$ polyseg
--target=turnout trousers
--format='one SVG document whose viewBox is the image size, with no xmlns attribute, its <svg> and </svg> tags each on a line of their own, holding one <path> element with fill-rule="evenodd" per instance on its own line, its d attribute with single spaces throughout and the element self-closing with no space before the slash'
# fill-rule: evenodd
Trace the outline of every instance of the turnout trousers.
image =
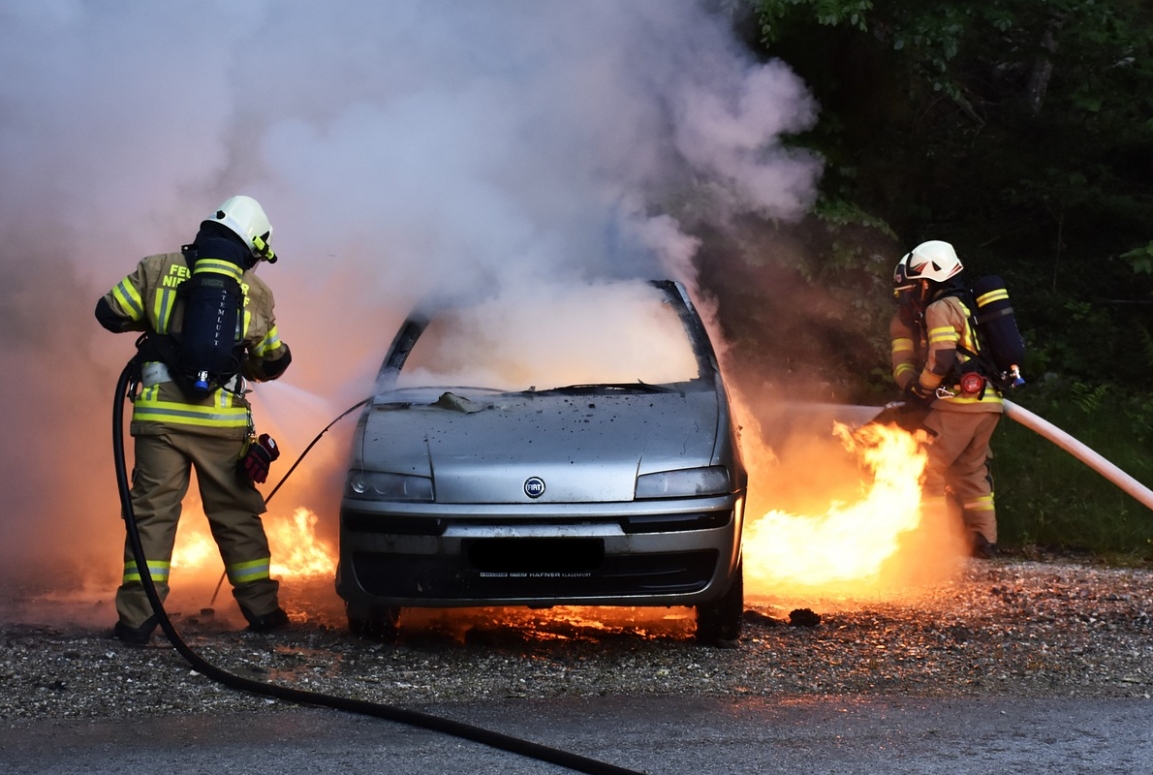
<svg viewBox="0 0 1153 775">
<path fill-rule="evenodd" d="M 923 426 L 935 435 L 928 447 L 928 459 L 925 472 L 924 495 L 926 504 L 935 503 L 944 507 L 947 492 L 951 491 L 960 502 L 966 528 L 971 532 L 979 533 L 994 545 L 997 540 L 997 527 L 992 477 L 989 468 L 990 440 L 1001 417 L 1000 412 L 968 412 L 946 411 L 933 409 L 926 418 Z"/>
<path fill-rule="evenodd" d="M 135 435 L 135 464 L 132 474 L 131 500 L 148 568 L 162 602 L 167 595 L 172 553 L 183 500 L 190 485 L 190 470 L 195 467 L 200 495 L 213 537 L 217 544 L 238 605 L 249 614 L 260 617 L 278 609 L 278 582 L 269 578 L 270 550 L 260 515 L 266 510 L 263 495 L 236 468 L 243 440 L 188 434 L 171 433 L 163 435 Z M 122 623 L 133 628 L 141 627 L 154 614 L 145 594 L 130 544 L 126 539 L 124 577 L 116 595 L 116 608 Z"/>
</svg>

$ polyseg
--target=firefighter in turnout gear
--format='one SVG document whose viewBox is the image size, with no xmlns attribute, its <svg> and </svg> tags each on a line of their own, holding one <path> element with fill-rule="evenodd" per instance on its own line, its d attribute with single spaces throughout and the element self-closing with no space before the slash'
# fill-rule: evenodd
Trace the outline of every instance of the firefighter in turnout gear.
<svg viewBox="0 0 1153 775">
<path fill-rule="evenodd" d="M 264 482 L 269 464 L 279 453 L 268 435 L 254 436 L 245 382 L 277 379 L 292 360 L 288 346 L 279 339 L 270 288 L 254 273 L 257 263 L 277 260 L 269 245 L 272 229 L 258 201 L 246 196 L 230 197 L 202 223 L 194 242 L 178 252 L 148 256 L 96 304 L 96 319 L 112 332 L 142 332 L 137 359 L 139 366 L 130 431 L 136 445 L 131 497 L 149 573 L 162 600 L 167 596 L 172 552 L 183 499 L 190 484 L 190 469 L 195 468 L 203 507 L 239 606 L 252 630 L 267 631 L 287 625 L 288 618 L 278 601 L 278 582 L 270 577 L 270 550 L 260 515 L 265 511 L 264 498 L 252 482 Z M 130 544 L 125 544 L 123 581 L 116 594 L 117 622 L 113 634 L 128 644 L 145 645 L 158 625 L 142 585 Z"/>
<path fill-rule="evenodd" d="M 929 436 L 923 502 L 926 516 L 945 518 L 949 494 L 959 501 L 973 556 L 988 559 L 995 553 L 997 530 L 992 477 L 989 470 L 990 440 L 1004 410 L 1001 392 L 977 370 L 977 357 L 980 346 L 965 288 L 960 279 L 963 266 L 951 244 L 932 240 L 919 245 L 901 259 L 894 272 L 894 293 L 900 305 L 890 324 L 893 375 L 908 409 L 925 411 L 922 426 Z"/>
</svg>

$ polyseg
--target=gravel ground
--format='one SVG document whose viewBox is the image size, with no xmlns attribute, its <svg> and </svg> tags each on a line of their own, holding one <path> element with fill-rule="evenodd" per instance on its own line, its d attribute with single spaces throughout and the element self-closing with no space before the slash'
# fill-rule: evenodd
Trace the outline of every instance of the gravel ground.
<svg viewBox="0 0 1153 775">
<path fill-rule="evenodd" d="M 404 706 L 478 699 L 661 695 L 740 696 L 847 695 L 1149 698 L 1153 692 L 1153 570 L 1112 569 L 1063 561 L 1010 559 L 969 563 L 960 578 L 930 590 L 914 604 L 857 604 L 839 611 L 816 603 L 808 609 L 820 622 L 801 625 L 807 617 L 764 601 L 747 609 L 745 634 L 738 649 L 708 649 L 693 644 L 691 613 L 681 608 L 657 611 L 555 609 L 549 612 L 497 609 L 414 613 L 397 644 L 384 644 L 348 635 L 329 592 L 286 586 L 282 594 L 295 624 L 287 631 L 263 636 L 244 632 L 222 614 L 173 615 L 186 642 L 206 660 L 238 675 L 301 689 Z M 148 648 L 129 648 L 110 638 L 110 603 L 64 603 L 53 597 L 9 594 L 0 611 L 0 719 L 126 718 L 143 714 L 220 713 L 259 709 L 281 701 L 225 688 L 199 674 L 159 635 Z M 294 604 L 310 597 L 324 602 Z"/>
</svg>

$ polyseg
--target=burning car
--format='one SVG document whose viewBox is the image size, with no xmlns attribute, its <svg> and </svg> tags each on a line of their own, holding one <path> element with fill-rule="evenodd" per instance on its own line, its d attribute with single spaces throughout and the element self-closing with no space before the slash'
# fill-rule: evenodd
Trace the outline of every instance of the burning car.
<svg viewBox="0 0 1153 775">
<path fill-rule="evenodd" d="M 682 284 L 663 280 L 610 282 L 532 293 L 525 299 L 492 298 L 477 305 L 419 306 L 398 329 L 379 372 L 375 394 L 358 419 L 340 512 L 338 586 L 352 631 L 375 636 L 396 636 L 404 608 L 495 606 L 690 606 L 695 608 L 697 641 L 713 645 L 735 645 L 744 613 L 741 542 L 747 476 L 740 459 L 736 428 L 714 352 L 701 320 Z"/>
</svg>

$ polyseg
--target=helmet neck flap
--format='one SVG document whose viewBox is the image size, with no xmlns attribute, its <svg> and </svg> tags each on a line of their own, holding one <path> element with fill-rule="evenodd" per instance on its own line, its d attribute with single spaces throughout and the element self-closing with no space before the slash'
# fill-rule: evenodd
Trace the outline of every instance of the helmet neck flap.
<svg viewBox="0 0 1153 775">
<path fill-rule="evenodd" d="M 190 269 L 194 268 L 195 261 L 201 257 L 214 258 L 230 262 L 244 270 L 251 269 L 259 260 L 259 256 L 255 255 L 244 241 L 230 229 L 219 223 L 211 221 L 203 222 L 194 242 L 185 248 L 184 252 Z"/>
</svg>

